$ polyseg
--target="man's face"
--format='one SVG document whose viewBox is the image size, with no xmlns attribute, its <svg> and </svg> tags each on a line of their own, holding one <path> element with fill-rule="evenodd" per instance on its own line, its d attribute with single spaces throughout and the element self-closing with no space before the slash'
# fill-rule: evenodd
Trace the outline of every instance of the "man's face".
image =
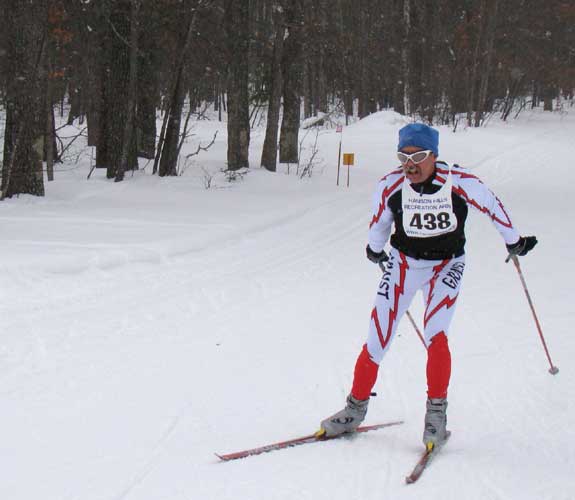
<svg viewBox="0 0 575 500">
<path fill-rule="evenodd" d="M 433 174 L 435 166 L 436 156 L 430 152 L 429 156 L 419 163 L 414 163 L 411 159 L 406 162 L 401 164 L 405 175 L 411 183 L 420 183 L 426 180 Z M 423 151 L 423 148 L 412 146 L 401 148 L 401 153 L 411 154 L 419 151 Z"/>
</svg>

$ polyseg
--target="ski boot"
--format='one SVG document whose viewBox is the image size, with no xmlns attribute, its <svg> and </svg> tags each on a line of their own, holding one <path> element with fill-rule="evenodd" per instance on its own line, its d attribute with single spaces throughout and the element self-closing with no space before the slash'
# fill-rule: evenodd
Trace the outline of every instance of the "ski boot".
<svg viewBox="0 0 575 500">
<path fill-rule="evenodd" d="M 346 407 L 342 410 L 321 422 L 320 429 L 316 434 L 317 438 L 326 437 L 333 437 L 345 433 L 354 432 L 357 427 L 361 424 L 365 417 L 368 408 L 369 398 L 365 400 L 358 400 L 350 394 L 347 398 L 346 403 Z"/>
<path fill-rule="evenodd" d="M 446 398 L 432 398 L 427 400 L 426 407 L 427 409 L 425 418 L 423 438 L 423 442 L 427 450 L 431 451 L 434 447 L 439 446 L 448 438 L 448 432 L 446 429 L 447 418 L 446 414 L 447 402 Z"/>
</svg>

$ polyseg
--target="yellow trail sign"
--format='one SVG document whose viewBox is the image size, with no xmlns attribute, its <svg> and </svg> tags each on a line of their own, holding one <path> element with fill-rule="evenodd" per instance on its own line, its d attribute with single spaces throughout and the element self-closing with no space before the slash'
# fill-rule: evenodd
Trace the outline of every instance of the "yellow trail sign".
<svg viewBox="0 0 575 500">
<path fill-rule="evenodd" d="M 343 164 L 347 166 L 351 166 L 354 165 L 354 153 L 344 153 L 343 156 Z"/>
</svg>

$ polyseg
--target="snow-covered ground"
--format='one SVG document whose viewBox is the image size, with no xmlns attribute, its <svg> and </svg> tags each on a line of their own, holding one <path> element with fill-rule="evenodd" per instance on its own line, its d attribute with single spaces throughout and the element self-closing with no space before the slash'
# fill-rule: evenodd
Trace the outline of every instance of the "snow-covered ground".
<svg viewBox="0 0 575 500">
<path fill-rule="evenodd" d="M 301 180 L 283 169 L 275 175 L 258 168 L 264 129 L 253 131 L 250 172 L 232 184 L 216 173 L 210 189 L 205 189 L 206 171 L 217 172 L 225 163 L 225 126 L 212 120 L 198 123 L 189 151 L 219 132 L 215 145 L 175 179 L 150 176 L 150 166 L 116 185 L 97 170 L 88 181 L 89 153 L 64 166 L 41 199 L 25 196 L 0 202 L 0 469 L 0 498 L 7 500 L 288 500 L 453 499 L 572 500 L 575 463 L 575 347 L 572 280 L 575 276 L 574 251 L 575 111 L 561 115 L 534 111 L 506 124 L 494 120 L 486 129 L 441 130 L 440 157 L 470 168 L 502 198 L 522 234 L 536 234 L 541 243 L 521 262 L 558 374 L 552 377 L 515 268 L 506 263 L 503 241 L 485 216 L 473 213 L 468 222 L 467 272 L 451 333 L 453 371 L 448 414 L 453 437 L 418 484 L 406 486 L 403 479 L 418 458 L 425 405 L 425 351 L 405 318 L 392 348 L 384 360 L 366 423 L 404 419 L 403 425 L 332 442 L 314 444 L 221 464 L 213 452 L 224 453 L 312 433 L 321 419 L 341 408 L 350 386 L 354 362 L 365 337 L 379 271 L 364 258 L 371 194 L 379 177 L 394 167 L 397 130 L 405 121 L 395 113 L 381 112 L 343 129 L 343 151 L 356 153 L 348 189 L 344 169 L 339 188 L 336 184 L 338 136 L 332 129 L 321 132 L 314 176 Z M 417 299 L 410 309 L 421 324 L 422 302 Z"/>
</svg>

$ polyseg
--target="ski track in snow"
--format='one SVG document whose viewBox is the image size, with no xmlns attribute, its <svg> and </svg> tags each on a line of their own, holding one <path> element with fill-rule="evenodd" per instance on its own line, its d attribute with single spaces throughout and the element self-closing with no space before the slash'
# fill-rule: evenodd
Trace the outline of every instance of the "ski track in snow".
<svg viewBox="0 0 575 500">
<path fill-rule="evenodd" d="M 218 463 L 212 452 L 230 452 L 313 432 L 321 419 L 341 408 L 350 385 L 355 358 L 365 338 L 379 271 L 363 258 L 372 188 L 383 173 L 381 150 L 394 148 L 397 124 L 383 113 L 345 129 L 344 143 L 358 145 L 360 163 L 349 190 L 334 187 L 335 165 L 308 183 L 255 171 L 228 193 L 192 191 L 191 196 L 176 184 L 154 185 L 140 179 L 118 190 L 108 184 L 74 181 L 37 203 L 24 198 L 0 206 L 0 226 L 5 237 L 0 252 L 1 290 L 0 394 L 4 403 L 5 437 L 0 451 L 8 479 L 0 488 L 1 497 L 13 500 L 238 499 L 414 499 L 573 500 L 570 477 L 575 464 L 574 406 L 570 296 L 560 279 L 574 275 L 573 261 L 559 226 L 575 212 L 567 198 L 573 168 L 560 162 L 573 148 L 574 116 L 533 119 L 454 134 L 442 129 L 442 150 L 458 163 L 466 164 L 503 198 L 522 232 L 538 234 L 541 244 L 522 263 L 559 375 L 547 374 L 544 355 L 515 270 L 507 264 L 499 235 L 482 216 L 470 216 L 467 271 L 451 334 L 454 364 L 449 411 L 450 441 L 416 485 L 405 486 L 404 479 L 418 459 L 425 402 L 425 352 L 407 320 L 401 323 L 394 344 L 383 362 L 366 423 L 403 419 L 403 425 L 331 442 L 313 444 L 228 463 Z M 171 199 L 146 211 L 145 199 L 164 187 L 172 189 Z M 335 134 L 323 136 L 320 148 L 327 158 L 337 146 Z M 532 177 L 553 162 L 554 171 L 535 187 Z M 552 205 L 532 210 L 538 192 L 551 197 Z M 410 309 L 421 325 L 422 300 L 418 295 Z M 528 143 L 530 155 L 517 166 L 518 154 Z M 241 201 L 251 194 L 258 201 L 245 207 Z M 201 199 L 198 206 L 188 206 L 190 196 Z M 129 213 L 132 201 L 143 217 Z"/>
</svg>

